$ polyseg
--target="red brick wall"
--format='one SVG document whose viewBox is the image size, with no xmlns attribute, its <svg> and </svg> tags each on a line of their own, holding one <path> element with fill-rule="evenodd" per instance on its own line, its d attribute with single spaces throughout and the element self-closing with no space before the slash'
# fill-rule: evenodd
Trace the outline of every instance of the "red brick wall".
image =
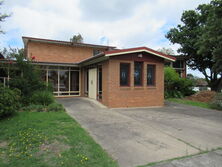
<svg viewBox="0 0 222 167">
<path fill-rule="evenodd" d="M 35 56 L 35 60 L 41 62 L 48 62 L 67 63 L 75 63 L 93 56 L 93 48 L 87 47 L 80 47 L 64 45 L 52 44 L 36 42 L 29 42 L 27 46 L 27 57 L 30 58 L 33 56 Z"/>
<path fill-rule="evenodd" d="M 137 107 L 158 106 L 162 106 L 164 103 L 164 71 L 163 73 L 164 64 L 163 59 L 157 57 L 149 54 L 144 54 L 142 58 L 138 58 L 137 54 L 127 55 L 121 56 L 111 57 L 108 63 L 103 66 L 103 75 L 107 78 L 103 78 L 103 98 L 102 102 L 109 107 L 113 108 L 124 107 Z M 131 68 L 130 87 L 120 87 L 120 64 L 125 62 L 131 64 Z M 134 84 L 134 61 L 144 61 L 143 76 L 143 86 L 135 87 Z M 153 87 L 148 87 L 146 84 L 146 75 L 147 71 L 146 70 L 147 64 L 156 64 L 156 85 Z"/>
</svg>

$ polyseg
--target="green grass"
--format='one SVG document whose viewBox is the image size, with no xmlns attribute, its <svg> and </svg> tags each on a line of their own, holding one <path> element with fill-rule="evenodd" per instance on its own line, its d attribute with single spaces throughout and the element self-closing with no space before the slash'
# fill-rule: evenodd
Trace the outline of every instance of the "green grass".
<svg viewBox="0 0 222 167">
<path fill-rule="evenodd" d="M 0 167 L 6 166 L 9 167 L 16 167 L 20 166 L 25 167 L 65 167 L 73 167 L 71 166 L 80 167 L 116 167 L 118 166 L 117 162 L 112 159 L 89 135 L 79 124 L 64 112 L 21 112 L 10 118 L 2 120 L 0 122 Z"/>
<path fill-rule="evenodd" d="M 170 98 L 166 100 L 169 101 L 183 104 L 195 106 L 204 108 L 211 109 L 210 104 L 207 103 L 194 101 L 182 99 L 174 98 Z"/>
</svg>

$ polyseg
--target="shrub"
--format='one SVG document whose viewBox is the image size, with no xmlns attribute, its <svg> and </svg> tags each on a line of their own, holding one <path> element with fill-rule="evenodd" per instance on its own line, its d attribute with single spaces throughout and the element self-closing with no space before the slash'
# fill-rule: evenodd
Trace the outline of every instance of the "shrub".
<svg viewBox="0 0 222 167">
<path fill-rule="evenodd" d="M 48 91 L 36 91 L 31 97 L 31 102 L 34 104 L 40 105 L 47 106 L 52 103 L 54 102 L 54 97 L 52 93 Z"/>
<path fill-rule="evenodd" d="M 65 111 L 65 110 L 62 104 L 60 104 L 55 102 L 51 104 L 47 107 L 47 111 L 50 112 L 58 112 Z"/>
<path fill-rule="evenodd" d="M 42 81 L 41 76 L 41 72 L 38 68 L 37 66 L 33 65 L 31 61 L 25 59 L 24 55 L 23 50 L 15 50 L 10 53 L 10 56 L 16 59 L 16 64 L 13 64 L 9 65 L 10 78 L 9 83 L 10 88 L 16 88 L 20 90 L 21 92 L 21 101 L 23 105 L 29 105 L 31 102 L 31 97 L 35 91 L 44 90 L 52 90 L 50 89 L 49 89 L 45 82 Z"/>
<path fill-rule="evenodd" d="M 211 103 L 211 107 L 215 109 L 222 110 L 222 93 L 217 93 L 215 97 L 214 98 Z"/>
<path fill-rule="evenodd" d="M 2 85 L 0 85 L 0 119 L 7 116 L 11 115 L 17 111 L 20 107 L 20 91 L 17 89 L 11 89 L 7 87 L 5 87 Z"/>
<path fill-rule="evenodd" d="M 46 107 L 42 105 L 38 105 L 32 104 L 28 106 L 22 108 L 22 111 L 35 112 L 45 112 L 46 111 Z"/>
<path fill-rule="evenodd" d="M 164 72 L 164 76 L 165 94 L 165 98 L 180 98 L 184 96 L 188 96 L 193 94 L 196 92 L 192 91 L 192 89 L 193 84 L 192 80 L 185 78 L 180 78 L 179 75 L 173 68 L 169 67 L 165 67 Z"/>
</svg>

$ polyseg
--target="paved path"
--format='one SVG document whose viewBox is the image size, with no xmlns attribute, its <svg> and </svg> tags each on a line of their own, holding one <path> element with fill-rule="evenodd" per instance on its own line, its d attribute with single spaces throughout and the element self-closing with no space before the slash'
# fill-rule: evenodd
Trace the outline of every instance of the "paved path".
<svg viewBox="0 0 222 167">
<path fill-rule="evenodd" d="M 65 107 L 68 113 L 76 119 L 90 134 L 111 156 L 119 162 L 120 166 L 125 167 L 144 165 L 151 162 L 155 162 L 198 153 L 201 151 L 222 147 L 222 112 L 215 111 L 177 104 L 169 103 L 165 107 L 157 108 L 109 109 L 100 107 L 90 100 L 86 98 L 66 98 L 62 99 L 58 99 Z"/>
<path fill-rule="evenodd" d="M 205 154 L 197 155 L 187 158 L 186 158 L 179 160 L 174 160 L 170 162 L 161 163 L 157 165 L 151 166 L 154 167 L 221 167 L 222 165 L 222 150 L 216 150 L 218 151 L 213 151 Z"/>
</svg>

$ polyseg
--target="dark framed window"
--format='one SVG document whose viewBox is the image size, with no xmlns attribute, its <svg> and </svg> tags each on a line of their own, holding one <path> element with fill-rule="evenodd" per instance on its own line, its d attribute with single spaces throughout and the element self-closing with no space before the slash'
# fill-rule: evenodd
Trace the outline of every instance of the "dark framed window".
<svg viewBox="0 0 222 167">
<path fill-rule="evenodd" d="M 130 84 L 130 63 L 120 63 L 120 86 L 129 86 Z"/>
<path fill-rule="evenodd" d="M 155 80 L 156 66 L 154 65 L 147 65 L 147 86 L 154 86 L 155 84 Z"/>
<path fill-rule="evenodd" d="M 142 80 L 143 76 L 142 78 L 143 72 L 143 62 L 134 62 L 134 85 L 137 86 L 142 86 L 143 84 Z"/>
</svg>

